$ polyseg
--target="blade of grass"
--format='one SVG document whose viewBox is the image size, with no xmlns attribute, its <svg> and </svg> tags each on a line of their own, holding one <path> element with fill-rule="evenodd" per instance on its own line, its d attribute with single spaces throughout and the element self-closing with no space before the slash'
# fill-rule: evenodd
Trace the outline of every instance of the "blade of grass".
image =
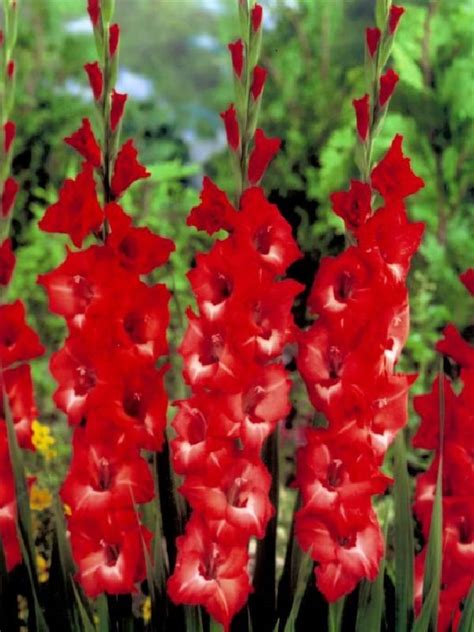
<svg viewBox="0 0 474 632">
<path fill-rule="evenodd" d="M 414 534 L 411 504 L 410 482 L 407 467 L 405 439 L 401 431 L 394 440 L 394 485 L 393 489 L 395 513 L 394 527 L 395 577 L 395 632 L 407 632 L 411 627 L 413 621 L 414 575 Z"/>
</svg>

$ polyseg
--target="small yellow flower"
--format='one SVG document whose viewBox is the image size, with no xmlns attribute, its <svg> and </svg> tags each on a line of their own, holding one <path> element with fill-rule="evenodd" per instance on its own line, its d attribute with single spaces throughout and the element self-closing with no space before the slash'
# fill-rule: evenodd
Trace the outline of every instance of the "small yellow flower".
<svg viewBox="0 0 474 632">
<path fill-rule="evenodd" d="M 37 554 L 36 559 L 38 574 L 38 579 L 40 583 L 44 583 L 48 581 L 49 575 L 49 566 L 48 562 L 41 554 Z"/>
<path fill-rule="evenodd" d="M 146 596 L 144 601 L 142 605 L 142 617 L 144 621 L 145 625 L 149 623 L 151 619 L 151 612 L 152 614 L 151 605 L 151 600 L 150 596 Z"/>
<path fill-rule="evenodd" d="M 31 510 L 36 511 L 41 511 L 52 506 L 52 495 L 49 490 L 38 487 L 36 484 L 33 484 L 30 491 L 30 506 Z"/>
<path fill-rule="evenodd" d="M 51 435 L 51 431 L 49 427 L 41 423 L 37 420 L 32 421 L 32 429 L 33 433 L 32 440 L 33 444 L 40 454 L 44 456 L 46 460 L 51 460 L 57 456 L 57 452 L 53 448 L 56 442 L 55 438 Z"/>
<path fill-rule="evenodd" d="M 26 598 L 22 595 L 18 595 L 17 597 L 18 611 L 18 615 L 20 620 L 24 622 L 28 621 L 28 602 Z"/>
</svg>

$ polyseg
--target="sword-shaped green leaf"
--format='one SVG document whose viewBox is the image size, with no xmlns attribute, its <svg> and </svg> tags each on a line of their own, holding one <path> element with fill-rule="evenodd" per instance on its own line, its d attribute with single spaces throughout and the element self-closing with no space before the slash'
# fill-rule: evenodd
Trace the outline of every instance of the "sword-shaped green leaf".
<svg viewBox="0 0 474 632">
<path fill-rule="evenodd" d="M 410 481 L 407 470 L 406 449 L 403 433 L 401 431 L 394 440 L 394 484 L 393 489 L 395 513 L 394 530 L 395 571 L 396 575 L 395 586 L 395 602 L 396 606 L 395 627 L 395 632 L 407 632 L 410 628 L 413 620 L 414 542 L 414 536 L 411 503 Z"/>
<path fill-rule="evenodd" d="M 474 585 L 473 585 L 465 601 L 463 610 L 461 618 L 459 623 L 458 632 L 472 632 L 474 629 Z"/>
</svg>

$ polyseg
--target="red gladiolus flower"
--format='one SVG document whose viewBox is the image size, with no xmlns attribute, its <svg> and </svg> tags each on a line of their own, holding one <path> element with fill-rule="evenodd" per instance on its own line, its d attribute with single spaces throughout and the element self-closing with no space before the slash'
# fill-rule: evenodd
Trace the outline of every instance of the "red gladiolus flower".
<svg viewBox="0 0 474 632">
<path fill-rule="evenodd" d="M 0 246 L 0 286 L 7 286 L 11 279 L 13 272 L 15 264 L 15 257 L 12 250 L 11 240 L 6 238 Z"/>
<path fill-rule="evenodd" d="M 366 251 L 371 251 L 375 256 L 379 255 L 387 265 L 391 274 L 396 281 L 403 281 L 406 277 L 412 257 L 420 245 L 424 231 L 424 223 L 420 222 L 413 223 L 408 221 L 406 211 L 401 201 L 393 201 L 377 211 L 375 215 L 358 231 L 358 238 L 361 245 Z M 393 235 L 396 231 L 397 237 L 397 243 L 393 239 Z M 413 183 L 417 180 L 422 180 L 414 176 Z M 397 193 L 403 193 L 403 189 Z"/>
<path fill-rule="evenodd" d="M 167 352 L 166 330 L 169 323 L 169 314 L 168 305 L 170 294 L 167 288 L 162 283 L 151 286 L 137 281 L 132 285 L 128 287 L 128 292 L 119 296 L 109 296 L 104 300 L 100 300 L 89 308 L 86 321 L 81 334 L 87 338 L 90 333 L 90 340 L 100 338 L 101 347 L 111 355 L 120 350 L 130 351 L 145 358 L 154 360 L 163 355 Z"/>
<path fill-rule="evenodd" d="M 224 192 L 215 185 L 210 178 L 204 176 L 203 183 L 203 188 L 200 195 L 201 203 L 197 206 L 191 209 L 190 213 L 187 219 L 187 224 L 195 227 L 200 230 L 204 230 L 210 235 L 221 229 L 231 232 L 233 229 L 235 218 L 237 214 Z"/>
<path fill-rule="evenodd" d="M 399 21 L 405 10 L 404 8 L 396 5 L 391 5 L 390 9 L 389 18 L 389 32 L 392 36 L 397 29 Z"/>
<path fill-rule="evenodd" d="M 114 363 L 109 366 L 107 372 L 108 380 L 100 383 L 90 392 L 87 401 L 88 422 L 99 426 L 117 425 L 127 433 L 139 448 L 154 451 L 160 451 L 163 441 L 163 433 L 166 423 L 167 398 L 163 383 L 163 374 L 169 367 L 163 367 L 159 372 L 155 368 L 154 363 L 147 358 L 136 357 L 131 353 L 123 354 L 122 358 L 110 358 Z"/>
<path fill-rule="evenodd" d="M 100 0 L 88 0 L 88 4 L 87 8 L 93 27 L 97 25 L 100 15 L 101 9 L 100 4 Z"/>
<path fill-rule="evenodd" d="M 22 362 L 30 360 L 43 354 L 45 349 L 41 344 L 38 336 L 27 324 L 25 320 L 25 308 L 22 302 L 18 300 L 13 303 L 8 305 L 0 305 L 0 361 L 3 368 L 6 368 L 17 362 Z"/>
<path fill-rule="evenodd" d="M 81 518 L 71 517 L 69 521 L 72 552 L 78 568 L 78 577 L 85 592 L 89 597 L 93 598 L 104 592 L 111 594 L 124 594 L 136 592 L 136 584 L 144 579 L 146 575 L 143 552 L 144 545 L 149 548 L 152 534 L 144 527 L 133 523 L 134 514 L 128 517 L 128 525 L 123 526 L 124 514 L 117 512 L 117 516 L 106 525 L 99 521 L 92 521 Z"/>
<path fill-rule="evenodd" d="M 241 201 L 241 212 L 237 215 L 235 233 L 237 244 L 247 242 L 258 256 L 263 266 L 278 274 L 283 273 L 290 264 L 301 257 L 301 252 L 292 237 L 291 228 L 287 221 L 280 214 L 277 207 L 269 203 L 266 199 L 262 189 L 258 187 L 251 187 L 244 192 Z"/>
<path fill-rule="evenodd" d="M 364 142 L 367 138 L 370 122 L 370 101 L 368 93 L 359 99 L 354 99 L 352 102 L 356 115 L 356 119 L 357 129 L 360 139 Z"/>
<path fill-rule="evenodd" d="M 112 193 L 117 198 L 121 196 L 133 183 L 140 179 L 148 178 L 151 174 L 147 171 L 145 167 L 138 162 L 137 157 L 137 151 L 134 146 L 133 141 L 130 139 L 123 145 L 119 151 L 115 161 L 113 174 L 111 184 Z"/>
<path fill-rule="evenodd" d="M 5 423 L 0 424 L 0 538 L 6 559 L 7 570 L 10 571 L 21 562 L 22 557 L 17 534 L 17 512 L 15 496 L 15 483 L 11 464 L 7 434 Z"/>
<path fill-rule="evenodd" d="M 91 430 L 88 425 L 86 429 L 78 428 L 75 433 L 73 445 L 74 454 L 71 467 L 61 489 L 61 498 L 72 510 L 77 518 L 106 521 L 117 510 L 126 510 L 132 508 L 134 503 L 147 503 L 154 497 L 154 483 L 146 461 L 140 456 L 137 448 L 132 442 L 128 441 L 125 432 L 112 428 L 105 431 L 102 427 L 99 432 Z"/>
<path fill-rule="evenodd" d="M 85 118 L 82 121 L 82 127 L 70 136 L 64 139 L 66 143 L 72 147 L 92 165 L 97 168 L 100 167 L 102 160 L 102 153 L 93 132 L 89 119 Z"/>
<path fill-rule="evenodd" d="M 34 450 L 32 442 L 32 429 L 31 424 L 33 420 L 37 418 L 38 414 L 34 400 L 33 387 L 31 375 L 31 370 L 29 364 L 23 364 L 7 370 L 3 372 L 3 378 L 5 390 L 10 411 L 13 419 L 17 440 L 21 448 L 25 449 Z M 0 419 L 4 419 L 6 415 L 2 402 L 0 402 Z"/>
<path fill-rule="evenodd" d="M 69 338 L 63 348 L 52 355 L 50 363 L 50 369 L 53 376 L 59 384 L 58 388 L 55 392 L 53 398 L 57 407 L 68 415 L 70 425 L 78 425 L 84 418 L 87 397 L 97 382 L 97 373 L 94 349 L 84 343 L 84 338 L 75 336 Z"/>
<path fill-rule="evenodd" d="M 262 21 L 263 15 L 263 9 L 261 5 L 255 4 L 251 11 L 251 16 L 252 28 L 255 33 L 260 29 Z"/>
<path fill-rule="evenodd" d="M 399 76 L 392 69 L 388 69 L 385 74 L 381 76 L 380 81 L 379 103 L 382 108 L 387 102 L 388 102 L 392 95 L 394 91 L 395 87 L 399 80 Z"/>
<path fill-rule="evenodd" d="M 409 159 L 403 155 L 402 146 L 403 137 L 398 133 L 394 138 L 388 151 L 384 157 L 375 167 L 372 171 L 371 178 L 371 184 L 382 196 L 385 200 L 392 199 L 396 199 L 400 200 L 415 193 L 424 186 L 423 180 L 419 177 L 415 175 L 411 168 Z"/>
<path fill-rule="evenodd" d="M 226 132 L 227 140 L 229 147 L 234 151 L 238 151 L 240 144 L 240 135 L 239 126 L 237 118 L 237 113 L 232 103 L 228 109 L 220 114 L 221 117 L 224 122 Z"/>
<path fill-rule="evenodd" d="M 355 233 L 365 223 L 372 213 L 371 204 L 371 189 L 368 184 L 355 180 L 351 180 L 351 185 L 348 192 L 344 191 L 331 194 L 330 198 L 332 203 L 332 208 L 334 213 L 343 219 L 346 229 Z"/>
<path fill-rule="evenodd" d="M 86 236 L 99 229 L 103 221 L 103 213 L 97 198 L 96 187 L 93 175 L 93 168 L 91 164 L 83 163 L 81 172 L 73 179 L 66 179 L 59 193 L 59 200 L 48 208 L 39 223 L 40 228 L 45 232 L 62 233 L 69 235 L 74 245 L 80 249 Z"/>
<path fill-rule="evenodd" d="M 5 217 L 9 214 L 14 204 L 15 200 L 19 187 L 16 181 L 12 177 L 8 177 L 4 183 L 3 190 L 1 198 L 1 206 L 2 216 Z"/>
<path fill-rule="evenodd" d="M 377 52 L 380 41 L 381 35 L 381 31 L 376 27 L 372 28 L 366 28 L 366 42 L 367 48 L 371 57 L 373 58 Z"/>
<path fill-rule="evenodd" d="M 101 99 L 103 91 L 103 74 L 97 61 L 93 63 L 87 63 L 84 67 L 88 75 L 90 85 L 93 92 L 94 99 L 98 101 Z"/>
<path fill-rule="evenodd" d="M 472 296 L 473 294 L 474 296 L 474 268 L 470 268 L 460 275 L 460 279 Z"/>
<path fill-rule="evenodd" d="M 438 341 L 436 348 L 439 352 L 450 357 L 463 368 L 474 369 L 474 347 L 464 340 L 456 328 L 450 323 L 443 331 L 444 338 Z"/>
<path fill-rule="evenodd" d="M 38 277 L 38 283 L 44 286 L 48 294 L 50 311 L 64 317 L 68 322 L 70 329 L 81 328 L 88 309 L 100 300 L 106 300 L 116 292 L 120 292 L 122 287 L 128 287 L 134 280 L 133 276 L 120 266 L 112 250 L 97 246 L 93 246 L 81 252 L 69 252 L 64 262 L 54 270 Z"/>
<path fill-rule="evenodd" d="M 120 32 L 120 28 L 118 24 L 112 24 L 109 28 L 109 54 L 112 59 L 116 53 L 119 44 Z"/>
<path fill-rule="evenodd" d="M 254 147 L 250 155 L 248 170 L 248 179 L 250 184 L 258 184 L 262 178 L 269 164 L 279 150 L 281 143 L 280 139 L 267 137 L 262 129 L 257 129 L 255 133 L 254 142 Z"/>
<path fill-rule="evenodd" d="M 112 91 L 111 98 L 110 125 L 112 132 L 115 131 L 123 116 L 124 112 L 125 105 L 127 98 L 127 94 L 123 94 L 116 92 L 114 88 Z"/>
<path fill-rule="evenodd" d="M 253 73 L 253 78 L 251 88 L 251 94 L 256 101 L 261 95 L 263 91 L 264 86 L 267 75 L 266 69 L 260 66 L 255 66 Z"/>
<path fill-rule="evenodd" d="M 137 228 L 132 226 L 132 220 L 117 203 L 109 203 L 105 209 L 105 214 L 110 224 L 111 232 L 107 239 L 107 245 L 114 250 L 122 266 L 126 269 L 140 275 L 148 274 L 168 261 L 170 255 L 175 249 L 174 243 L 170 240 L 159 236 L 153 233 L 147 228 Z"/>
<path fill-rule="evenodd" d="M 243 40 L 239 39 L 234 42 L 229 44 L 228 48 L 231 54 L 232 64 L 235 75 L 240 79 L 242 75 L 244 59 L 244 46 L 242 41 Z"/>
<path fill-rule="evenodd" d="M 178 555 L 174 574 L 168 581 L 168 592 L 173 602 L 204 606 L 215 620 L 223 625 L 227 632 L 233 617 L 244 605 L 251 590 L 251 586 L 247 569 L 248 559 L 247 547 L 237 545 L 232 543 L 224 544 L 213 540 L 204 521 L 199 514 L 195 514 L 186 527 L 186 534 L 177 538 Z"/>
<path fill-rule="evenodd" d="M 12 143 L 15 137 L 16 132 L 16 128 L 15 123 L 11 121 L 7 121 L 3 126 L 4 144 L 4 151 L 6 155 L 8 153 L 12 145 Z"/>
<path fill-rule="evenodd" d="M 10 60 L 7 65 L 7 76 L 9 80 L 12 80 L 14 76 L 15 72 L 15 62 L 12 60 Z"/>
<path fill-rule="evenodd" d="M 445 330 L 443 339 L 436 347 L 461 365 L 460 379 L 463 389 L 454 389 L 450 380 L 445 375 L 436 379 L 430 393 L 415 397 L 414 406 L 422 421 L 413 441 L 414 446 L 437 451 L 429 469 L 417 477 L 414 507 L 414 511 L 420 523 L 425 540 L 428 539 L 435 496 L 437 477 L 441 454 L 443 459 L 442 504 L 443 515 L 441 588 L 438 612 L 438 629 L 442 632 L 457 628 L 461 615 L 461 604 L 467 597 L 472 584 L 472 570 L 474 562 L 474 500 L 472 491 L 474 487 L 474 473 L 472 465 L 472 412 L 474 401 L 474 347 L 463 340 L 453 326 L 449 325 Z M 420 611 L 422 601 L 424 574 L 426 567 L 426 546 L 415 560 L 415 611 Z M 443 446 L 440 445 L 440 392 L 443 388 Z"/>
<path fill-rule="evenodd" d="M 383 537 L 374 513 L 372 510 L 367 518 L 366 525 L 355 531 L 351 528 L 330 527 L 326 523 L 315 521 L 313 517 L 309 515 L 298 514 L 295 531 L 298 539 L 303 549 L 320 562 L 314 571 L 319 590 L 323 593 L 328 602 L 333 603 L 353 590 L 363 576 L 372 582 L 378 574 L 380 561 L 384 553 Z"/>
<path fill-rule="evenodd" d="M 262 464 L 254 464 L 232 452 L 221 451 L 215 454 L 215 458 L 202 474 L 189 475 L 180 490 L 188 500 L 192 508 L 206 515 L 207 519 L 219 521 L 219 524 L 215 525 L 220 541 L 231 544 L 246 540 L 253 535 L 261 539 L 265 533 L 266 526 L 274 511 L 268 497 L 271 481 L 271 477 Z"/>
</svg>

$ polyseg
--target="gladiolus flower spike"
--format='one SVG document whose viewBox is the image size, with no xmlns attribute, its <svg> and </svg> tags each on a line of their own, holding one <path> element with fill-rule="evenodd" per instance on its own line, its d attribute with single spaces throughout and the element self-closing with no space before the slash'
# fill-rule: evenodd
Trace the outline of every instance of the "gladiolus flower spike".
<svg viewBox="0 0 474 632">
<path fill-rule="evenodd" d="M 59 200 L 47 209 L 39 225 L 46 232 L 67 233 L 78 250 L 68 250 L 64 262 L 38 279 L 47 291 L 51 311 L 65 318 L 69 333 L 63 347 L 52 355 L 49 369 L 58 384 L 53 400 L 74 428 L 72 463 L 61 490 L 61 498 L 70 510 L 68 525 L 78 580 L 88 596 L 134 592 L 146 574 L 144 547 L 150 547 L 151 534 L 142 523 L 137 507 L 152 500 L 154 493 L 153 479 L 142 451 L 160 451 L 166 420 L 167 398 L 163 383 L 165 368 L 157 370 L 156 361 L 167 353 L 166 331 L 169 319 L 169 290 L 162 284 L 149 285 L 140 278 L 165 263 L 174 247 L 172 242 L 153 233 L 146 227 L 136 227 L 118 200 L 135 181 L 150 175 L 139 161 L 132 139 L 119 146 L 120 125 L 127 95 L 115 92 L 113 66 L 118 55 L 119 27 L 106 21 L 101 3 L 89 0 L 88 7 L 95 34 L 109 58 L 86 65 L 95 101 L 103 117 L 104 138 L 98 141 L 88 119 L 83 120 L 81 128 L 65 140 L 81 155 L 84 161 L 77 177 L 66 181 L 60 191 Z M 103 37 L 108 37 L 109 46 L 103 46 Z M 83 246 L 93 238 L 98 243 Z"/>
<path fill-rule="evenodd" d="M 35 402 L 31 372 L 30 361 L 45 353 L 37 335 L 27 322 L 25 305 L 19 299 L 11 303 L 6 303 L 6 293 L 14 271 L 16 260 L 10 231 L 14 205 L 19 186 L 10 173 L 17 125 L 10 119 L 14 103 L 14 84 L 12 80 L 15 72 L 15 61 L 9 57 L 14 53 L 15 35 L 12 29 L 6 28 L 4 33 L 0 31 L 0 49 L 3 71 L 0 75 L 0 128 L 2 132 L 2 178 L 0 182 L 1 199 L 0 214 L 0 546 L 3 551 L 7 571 L 11 571 L 22 562 L 21 546 L 18 536 L 19 532 L 16 487 L 11 457 L 13 450 L 8 438 L 7 421 L 11 419 L 19 448 L 34 451 L 32 425 L 38 414 Z M 14 2 L 4 2 L 2 24 L 14 24 L 16 7 Z M 0 594 L 0 602 L 5 597 Z"/>
<path fill-rule="evenodd" d="M 424 226 L 408 221 L 404 198 L 415 193 L 424 183 L 411 171 L 410 160 L 403 155 L 401 136 L 397 135 L 385 157 L 373 168 L 371 160 L 371 149 L 379 114 L 367 95 L 355 102 L 358 136 L 364 150 L 361 180 L 352 180 L 349 191 L 335 192 L 331 197 L 334 212 L 344 220 L 351 244 L 340 256 L 323 258 L 310 293 L 308 307 L 317 320 L 300 335 L 297 363 L 313 406 L 327 418 L 327 428 L 307 428 L 306 445 L 298 450 L 296 480 L 303 504 L 296 514 L 295 532 L 300 545 L 316 561 L 315 576 L 317 587 L 331 604 L 353 590 L 362 579 L 376 580 L 384 552 L 383 534 L 372 506 L 372 496 L 383 493 L 391 480 L 380 471 L 387 450 L 396 435 L 407 423 L 408 391 L 416 376 L 396 372 L 395 368 L 408 335 L 409 313 L 406 281 L 411 259 L 419 247 Z M 376 55 L 377 46 L 384 46 L 387 30 L 379 44 L 379 33 L 368 28 L 367 43 L 371 55 Z M 379 209 L 372 209 L 375 190 L 384 199 Z M 369 62 L 376 91 L 380 80 L 374 69 L 376 65 Z M 388 95 L 382 104 L 387 107 Z"/>
<path fill-rule="evenodd" d="M 269 498 L 271 476 L 261 460 L 262 445 L 271 438 L 290 411 L 290 381 L 282 359 L 283 348 L 295 339 L 295 328 L 290 310 L 295 296 L 303 287 L 291 280 L 278 280 L 288 266 L 301 256 L 289 226 L 258 185 L 280 144 L 279 139 L 268 138 L 261 129 L 256 129 L 256 115 L 266 73 L 257 63 L 255 34 L 261 30 L 261 7 L 257 4 L 247 18 L 239 41 L 231 46 L 234 73 L 244 84 L 244 100 L 236 100 L 222 116 L 237 174 L 236 205 L 208 178 L 204 179 L 200 204 L 191 210 L 187 223 L 211 234 L 219 230 L 226 230 L 229 237 L 214 243 L 209 253 L 196 255 L 196 266 L 188 274 L 198 307 L 197 313 L 188 311 L 189 325 L 179 350 L 183 358 L 185 379 L 193 392 L 189 398 L 177 403 L 178 411 L 173 421 L 176 437 L 172 442 L 173 462 L 176 472 L 185 478 L 180 491 L 192 507 L 192 516 L 182 537 L 177 540 L 178 553 L 176 567 L 168 583 L 169 596 L 176 603 L 204 606 L 213 618 L 228 630 L 234 616 L 245 604 L 252 588 L 248 568 L 248 548 L 251 537 L 263 538 L 274 510 Z M 251 59 L 256 65 L 248 68 Z"/>
</svg>

